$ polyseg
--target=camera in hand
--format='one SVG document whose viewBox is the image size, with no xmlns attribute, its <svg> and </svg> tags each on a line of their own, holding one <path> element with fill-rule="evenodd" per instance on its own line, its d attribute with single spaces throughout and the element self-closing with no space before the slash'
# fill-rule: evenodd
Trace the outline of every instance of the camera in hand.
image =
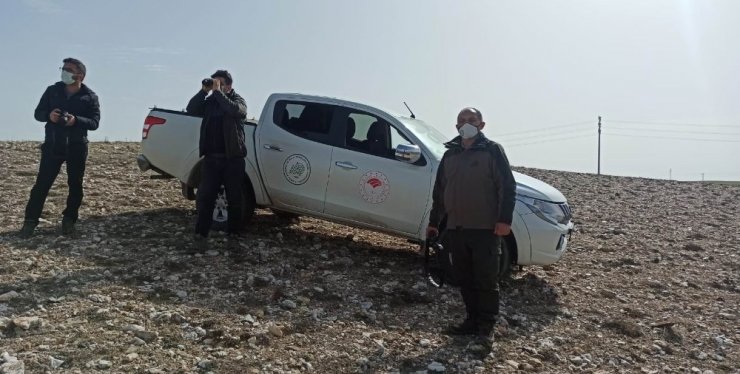
<svg viewBox="0 0 740 374">
<path fill-rule="evenodd" d="M 66 112 L 62 112 L 59 117 L 59 122 L 61 122 L 63 124 L 67 124 L 67 123 L 71 118 L 71 114 L 65 111 Z"/>
<path fill-rule="evenodd" d="M 211 78 L 206 78 L 202 80 L 202 85 L 208 87 L 212 86 L 213 84 L 213 79 Z"/>
</svg>

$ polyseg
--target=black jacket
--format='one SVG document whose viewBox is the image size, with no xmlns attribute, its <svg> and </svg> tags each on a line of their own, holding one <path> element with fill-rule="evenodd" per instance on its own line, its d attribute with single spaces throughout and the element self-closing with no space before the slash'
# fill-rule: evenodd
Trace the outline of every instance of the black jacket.
<svg viewBox="0 0 740 374">
<path fill-rule="evenodd" d="M 189 102 L 186 109 L 187 113 L 203 116 L 200 131 L 199 148 L 200 156 L 204 156 L 204 150 L 206 146 L 206 129 L 210 116 L 220 115 L 224 116 L 222 122 L 226 157 L 245 157 L 247 153 L 245 142 L 245 136 L 242 122 L 247 116 L 247 108 L 245 100 L 233 90 L 228 95 L 220 91 L 213 91 L 211 95 L 207 97 L 207 93 L 201 89 Z"/>
<path fill-rule="evenodd" d="M 474 144 L 468 150 L 463 147 L 459 136 L 444 145 L 449 149 L 444 155 L 438 168 L 433 193 L 433 202 L 429 224 L 437 228 L 443 217 L 447 216 L 447 228 L 459 227 L 473 229 L 493 229 L 496 223 L 512 224 L 516 192 L 516 184 L 506 154 L 500 145 L 486 138 L 483 134 L 479 134 Z"/>
<path fill-rule="evenodd" d="M 96 130 L 99 126 L 100 116 L 100 107 L 98 97 L 89 87 L 83 84 L 78 92 L 68 98 L 65 89 L 65 83 L 58 82 L 46 88 L 36 108 L 34 115 L 36 120 L 46 122 L 45 129 L 45 143 L 54 143 L 57 138 L 68 137 L 68 142 L 87 142 L 87 132 Z M 61 123 L 51 123 L 49 117 L 51 111 L 58 108 L 75 116 L 76 120 L 73 126 L 68 127 Z"/>
</svg>

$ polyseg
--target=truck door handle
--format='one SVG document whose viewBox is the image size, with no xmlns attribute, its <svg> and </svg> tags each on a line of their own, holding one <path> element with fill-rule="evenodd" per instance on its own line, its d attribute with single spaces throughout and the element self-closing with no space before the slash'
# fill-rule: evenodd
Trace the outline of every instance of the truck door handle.
<svg viewBox="0 0 740 374">
<path fill-rule="evenodd" d="M 357 169 L 357 166 L 353 165 L 352 163 L 346 162 L 336 162 L 335 165 L 342 168 L 347 169 Z"/>
<path fill-rule="evenodd" d="M 277 152 L 282 152 L 282 149 L 280 147 L 268 144 L 265 144 L 263 147 L 266 149 L 270 150 L 279 151 Z"/>
</svg>

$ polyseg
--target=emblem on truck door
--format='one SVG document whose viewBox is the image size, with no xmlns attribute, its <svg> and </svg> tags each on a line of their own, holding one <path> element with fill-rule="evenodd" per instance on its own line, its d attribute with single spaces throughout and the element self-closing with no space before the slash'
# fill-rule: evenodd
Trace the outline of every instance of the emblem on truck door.
<svg viewBox="0 0 740 374">
<path fill-rule="evenodd" d="M 311 170 L 309 161 L 305 156 L 298 154 L 294 154 L 286 158 L 283 167 L 283 173 L 287 181 L 295 185 L 302 185 L 309 179 Z"/>
<path fill-rule="evenodd" d="M 378 171 L 371 171 L 364 174 L 360 179 L 359 188 L 360 186 L 360 193 L 363 199 L 368 202 L 374 204 L 378 204 L 384 202 L 390 194 L 390 186 L 386 175 Z"/>
</svg>

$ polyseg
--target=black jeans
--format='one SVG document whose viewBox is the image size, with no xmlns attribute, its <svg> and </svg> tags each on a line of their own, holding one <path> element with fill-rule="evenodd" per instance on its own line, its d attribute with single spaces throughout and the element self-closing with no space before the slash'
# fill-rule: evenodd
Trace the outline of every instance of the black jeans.
<svg viewBox="0 0 740 374">
<path fill-rule="evenodd" d="M 66 208 L 63 212 L 64 218 L 75 222 L 78 218 L 78 213 L 83 197 L 83 180 L 88 152 L 88 143 L 71 143 L 67 146 L 66 151 L 54 151 L 51 143 L 44 143 L 41 148 L 41 159 L 36 181 L 31 191 L 30 197 L 25 210 L 25 221 L 34 223 L 38 223 L 49 191 L 60 171 L 62 164 L 66 162 L 69 192 L 66 203 Z"/>
<path fill-rule="evenodd" d="M 498 263 L 498 250 L 500 238 L 495 235 L 493 229 L 448 229 L 444 241 L 444 245 L 451 250 L 453 276 L 460 288 L 468 317 L 479 323 L 493 323 L 499 312 Z"/>
<path fill-rule="evenodd" d="M 203 236 L 208 236 L 212 223 L 212 216 L 219 190 L 224 185 L 228 207 L 228 231 L 235 233 L 241 231 L 242 219 L 242 195 L 244 186 L 245 164 L 244 158 L 230 158 L 206 155 L 203 161 L 202 178 L 197 192 L 196 203 L 198 215 L 195 232 Z"/>
</svg>

